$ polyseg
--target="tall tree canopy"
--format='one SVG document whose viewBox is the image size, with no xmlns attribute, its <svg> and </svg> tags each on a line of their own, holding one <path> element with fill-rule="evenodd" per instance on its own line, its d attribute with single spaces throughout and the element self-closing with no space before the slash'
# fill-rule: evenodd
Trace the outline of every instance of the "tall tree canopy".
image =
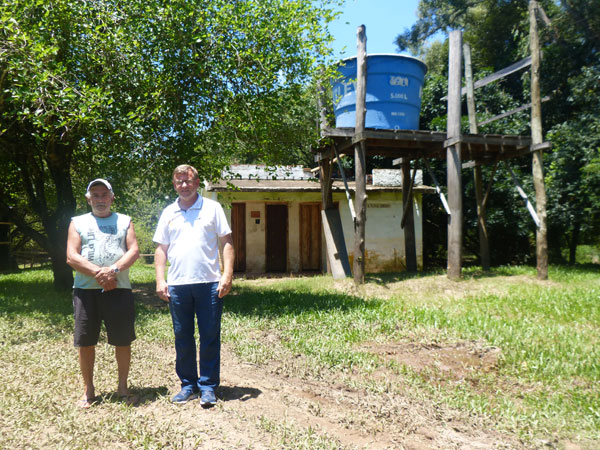
<svg viewBox="0 0 600 450">
<path fill-rule="evenodd" d="M 214 178 L 233 158 L 278 161 L 306 145 L 311 129 L 306 120 L 307 89 L 313 76 L 329 54 L 327 24 L 335 15 L 333 8 L 339 1 L 277 0 L 101 0 L 86 3 L 78 0 L 11 0 L 0 5 L 0 156 L 2 160 L 0 194 L 0 217 L 16 224 L 20 233 L 32 239 L 51 254 L 56 288 L 70 287 L 73 274 L 65 262 L 66 229 L 78 202 L 86 182 L 97 176 L 109 177 L 121 199 L 127 195 L 132 178 L 154 183 L 169 173 L 175 163 L 194 162 L 205 178 Z"/>
<path fill-rule="evenodd" d="M 555 258 L 562 258 L 562 249 L 568 246 L 570 262 L 574 262 L 577 243 L 597 239 L 600 222 L 600 204 L 598 200 L 598 172 L 596 168 L 600 146 L 599 122 L 600 72 L 600 9 L 595 1 L 583 0 L 540 0 L 538 14 L 543 51 L 542 72 L 542 95 L 551 97 L 543 106 L 544 132 L 554 147 L 544 156 L 548 205 L 549 248 Z M 446 75 L 447 54 L 442 43 L 426 46 L 427 39 L 437 33 L 457 29 L 463 30 L 465 42 L 471 45 L 476 80 L 529 55 L 528 0 L 421 0 L 416 24 L 396 38 L 398 48 L 420 52 L 430 64 L 429 79 L 438 80 Z M 529 73 L 521 72 L 475 92 L 479 121 L 529 102 Z M 491 199 L 490 227 L 504 226 L 504 231 L 496 230 L 490 234 L 495 237 L 502 236 L 502 242 L 527 243 L 526 229 L 532 225 L 525 214 L 520 222 L 514 222 L 514 202 L 497 196 Z M 480 128 L 482 133 L 529 134 L 529 115 L 527 111 Z M 430 127 L 442 127 L 445 122 L 445 110 L 439 110 L 439 96 L 434 99 L 424 98 L 425 123 Z M 510 198 L 512 191 L 504 170 L 495 174 L 495 192 Z M 511 163 L 526 179 L 530 169 L 530 160 L 526 158 Z M 471 231 L 475 230 L 475 213 L 473 209 L 465 214 Z M 472 177 L 465 177 L 466 190 L 472 189 Z"/>
</svg>

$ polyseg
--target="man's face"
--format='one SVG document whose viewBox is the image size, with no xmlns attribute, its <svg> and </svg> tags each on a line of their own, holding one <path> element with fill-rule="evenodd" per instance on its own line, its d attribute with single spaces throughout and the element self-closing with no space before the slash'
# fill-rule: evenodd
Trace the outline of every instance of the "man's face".
<svg viewBox="0 0 600 450">
<path fill-rule="evenodd" d="M 87 199 L 89 205 L 91 206 L 93 214 L 98 217 L 108 217 L 111 213 L 110 208 L 112 204 L 113 200 L 113 196 L 110 190 L 105 186 L 101 184 L 91 186 L 90 191 L 90 198 Z"/>
<path fill-rule="evenodd" d="M 175 174 L 173 182 L 174 188 L 182 199 L 186 200 L 190 199 L 194 197 L 198 189 L 200 182 L 198 178 L 194 178 L 193 172 L 189 171 L 187 173 Z"/>
</svg>

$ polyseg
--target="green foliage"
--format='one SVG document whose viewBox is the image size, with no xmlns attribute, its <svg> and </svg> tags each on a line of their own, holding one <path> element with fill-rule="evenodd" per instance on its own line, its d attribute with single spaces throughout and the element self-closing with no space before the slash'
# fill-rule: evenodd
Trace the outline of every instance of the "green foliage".
<svg viewBox="0 0 600 450">
<path fill-rule="evenodd" d="M 569 261 L 574 263 L 577 244 L 597 242 L 600 208 L 597 164 L 600 111 L 597 100 L 600 91 L 599 76 L 600 10 L 587 1 L 540 1 L 551 22 L 550 27 L 538 20 L 543 49 L 542 72 L 542 96 L 550 95 L 550 101 L 543 104 L 544 131 L 554 147 L 543 156 L 546 181 L 548 220 L 548 241 L 551 259 L 562 260 L 563 249 L 567 248 Z M 471 46 L 475 81 L 529 55 L 529 37 L 528 2 L 520 0 L 503 1 L 487 0 L 481 2 L 465 1 L 422 0 L 419 6 L 419 17 L 415 25 L 397 37 L 399 49 L 407 48 L 421 53 L 429 68 L 423 95 L 421 128 L 444 131 L 446 126 L 445 104 L 439 100 L 445 94 L 447 66 L 447 42 L 436 42 L 425 48 L 426 40 L 438 31 L 446 32 L 452 29 L 463 29 L 465 41 Z M 494 263 L 523 262 L 530 260 L 534 233 L 531 220 L 517 195 L 505 167 L 501 165 L 494 175 L 488 211 L 488 222 L 492 259 Z M 478 122 L 529 103 L 529 72 L 524 70 L 475 91 Z M 468 253 L 478 254 L 478 245 L 473 179 L 470 171 L 463 171 L 465 201 L 465 242 Z M 479 127 L 479 133 L 529 135 L 529 112 L 527 110 Z M 427 202 L 434 208 L 425 212 L 425 241 L 431 250 L 431 258 L 439 258 L 439 244 L 426 242 L 435 236 L 445 238 L 439 224 L 445 221 L 437 201 Z M 529 158 L 509 162 L 530 198 L 535 198 L 530 181 L 531 165 Z M 434 164 L 439 179 L 445 179 L 443 165 Z M 484 168 L 484 182 L 488 183 L 493 174 L 491 168 Z M 463 132 L 469 131 L 463 116 Z"/>
<path fill-rule="evenodd" d="M 69 271 L 64 262 L 65 231 L 78 203 L 83 207 L 82 194 L 88 181 L 99 176 L 110 179 L 121 201 L 128 204 L 137 199 L 132 180 L 142 180 L 142 193 L 170 194 L 169 178 L 172 168 L 179 163 L 194 163 L 204 179 L 218 179 L 221 169 L 235 161 L 287 162 L 303 157 L 317 130 L 309 119 L 312 109 L 311 82 L 331 53 L 326 25 L 336 16 L 331 7 L 339 1 L 234 1 L 216 0 L 132 1 L 106 0 L 90 2 L 59 0 L 53 2 L 16 0 L 0 5 L 0 155 L 5 163 L 0 169 L 4 181 L 0 189 L 0 216 L 15 223 L 20 232 L 51 253 L 56 269 L 61 268 L 58 285 L 69 286 Z"/>
</svg>

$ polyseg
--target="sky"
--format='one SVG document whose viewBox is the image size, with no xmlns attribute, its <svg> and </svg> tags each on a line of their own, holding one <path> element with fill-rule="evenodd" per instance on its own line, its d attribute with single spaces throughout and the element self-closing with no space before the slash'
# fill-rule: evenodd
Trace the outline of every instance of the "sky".
<svg viewBox="0 0 600 450">
<path fill-rule="evenodd" d="M 412 26 L 416 21 L 416 14 L 419 0 L 346 0 L 342 13 L 337 20 L 329 25 L 330 32 L 335 38 L 333 45 L 334 50 L 337 55 L 346 47 L 344 57 L 356 56 L 356 30 L 361 24 L 366 26 L 367 48 L 367 54 L 382 53 L 398 53 L 394 43 L 396 36 Z"/>
</svg>

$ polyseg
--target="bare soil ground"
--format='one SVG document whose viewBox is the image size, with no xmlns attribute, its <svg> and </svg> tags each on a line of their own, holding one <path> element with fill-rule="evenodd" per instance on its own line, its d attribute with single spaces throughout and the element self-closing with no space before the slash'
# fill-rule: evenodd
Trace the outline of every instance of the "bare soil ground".
<svg viewBox="0 0 600 450">
<path fill-rule="evenodd" d="M 197 400 L 184 405 L 171 405 L 167 399 L 179 389 L 174 375 L 167 375 L 171 383 L 163 398 L 142 395 L 135 411 L 147 419 L 162 423 L 163 427 L 180 429 L 182 436 L 189 435 L 188 430 L 204 430 L 179 444 L 177 448 L 190 449 L 194 448 L 211 449 L 240 448 L 262 449 L 279 448 L 315 448 L 404 449 L 466 449 L 529 448 L 516 437 L 489 429 L 478 419 L 466 417 L 424 399 L 418 400 L 401 394 L 403 386 L 394 386 L 393 374 L 378 372 L 373 376 L 388 387 L 379 392 L 369 392 L 353 388 L 351 384 L 339 379 L 310 379 L 282 374 L 276 362 L 262 367 L 242 362 L 224 347 L 222 362 L 222 384 L 217 392 L 220 402 L 213 409 L 202 409 Z M 385 346 L 374 350 L 417 367 L 439 360 L 446 371 L 457 369 L 457 375 L 465 370 L 462 361 L 466 358 L 493 362 L 493 357 L 481 359 L 464 348 L 448 349 L 448 355 L 439 358 L 445 349 L 436 349 L 431 353 L 424 349 Z M 162 361 L 154 361 L 155 367 L 161 367 L 161 372 L 173 370 L 174 353 L 170 348 L 154 354 L 162 355 Z M 102 414 L 100 404 L 91 414 Z M 460 355 L 456 361 L 452 355 Z"/>
</svg>

